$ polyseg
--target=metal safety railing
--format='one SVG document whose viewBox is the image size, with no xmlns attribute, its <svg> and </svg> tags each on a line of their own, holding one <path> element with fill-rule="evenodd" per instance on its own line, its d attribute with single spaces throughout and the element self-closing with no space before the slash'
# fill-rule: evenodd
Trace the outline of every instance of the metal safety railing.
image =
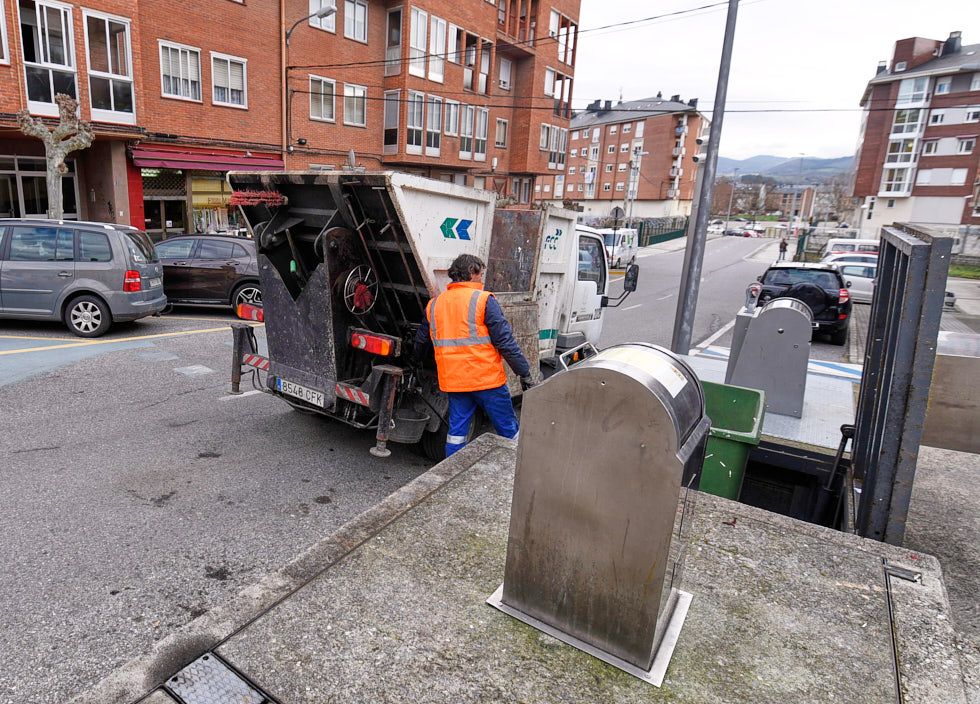
<svg viewBox="0 0 980 704">
<path fill-rule="evenodd" d="M 861 483 L 860 496 L 856 501 L 855 531 L 862 536 L 898 545 L 903 542 L 921 438 L 924 426 L 952 244 L 951 238 L 935 236 L 925 229 L 905 224 L 897 224 L 882 229 L 876 285 L 871 312 L 860 393 L 856 415 L 856 428 L 852 455 L 853 477 Z"/>
</svg>

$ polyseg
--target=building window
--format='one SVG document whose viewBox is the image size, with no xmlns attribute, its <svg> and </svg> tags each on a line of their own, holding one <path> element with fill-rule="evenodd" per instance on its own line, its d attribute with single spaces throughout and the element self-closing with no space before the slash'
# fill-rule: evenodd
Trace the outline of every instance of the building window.
<svg viewBox="0 0 980 704">
<path fill-rule="evenodd" d="M 627 168 L 627 164 L 625 163 L 620 163 L 617 168 L 618 173 L 619 172 L 625 172 Z"/>
<path fill-rule="evenodd" d="M 945 119 L 945 110 L 934 110 L 931 111 L 929 123 L 931 125 L 935 125 L 942 124 Z"/>
<path fill-rule="evenodd" d="M 7 38 L 6 19 L 6 12 L 4 6 L 4 1 L 0 0 L 0 18 L 4 18 L 0 23 L 0 64 L 9 64 L 10 62 Z"/>
<path fill-rule="evenodd" d="M 897 62 L 894 67 L 894 71 L 899 72 L 906 70 L 907 64 L 907 62 L 903 61 L 901 62 Z"/>
<path fill-rule="evenodd" d="M 335 122 L 335 82 L 330 79 L 310 75 L 310 118 L 319 121 Z"/>
<path fill-rule="evenodd" d="M 596 127 L 596 128 L 592 129 L 592 142 L 597 142 L 599 141 L 600 133 L 600 128 Z"/>
<path fill-rule="evenodd" d="M 447 56 L 450 63 L 461 64 L 461 58 L 462 54 L 459 45 L 461 34 L 460 28 L 456 25 L 450 24 L 448 28 Z"/>
<path fill-rule="evenodd" d="M 613 125 L 609 127 L 609 133 L 610 135 L 617 134 L 617 125 Z"/>
<path fill-rule="evenodd" d="M 599 154 L 599 146 L 592 146 L 589 151 L 589 160 L 598 160 Z"/>
<path fill-rule="evenodd" d="M 54 96 L 63 93 L 77 99 L 72 14 L 70 7 L 31 0 L 20 0 L 20 21 L 29 109 L 38 114 L 56 116 L 59 110 L 54 102 Z"/>
<path fill-rule="evenodd" d="M 443 101 L 441 97 L 429 95 L 427 103 L 426 149 L 426 154 L 430 156 L 440 156 L 441 138 L 442 110 Z"/>
<path fill-rule="evenodd" d="M 548 150 L 550 145 L 551 126 L 546 124 L 542 124 L 540 129 L 539 150 Z"/>
<path fill-rule="evenodd" d="M 574 175 L 576 172 L 576 167 L 574 166 L 570 166 L 568 169 L 568 174 L 570 175 Z"/>
<path fill-rule="evenodd" d="M 166 97 L 196 101 L 201 101 L 200 51 L 198 49 L 175 44 L 160 42 L 162 94 Z"/>
<path fill-rule="evenodd" d="M 513 62 L 507 58 L 501 57 L 499 69 L 499 85 L 502 90 L 510 90 L 512 81 Z"/>
<path fill-rule="evenodd" d="M 428 13 L 417 8 L 412 8 L 411 15 L 409 58 L 409 73 L 416 76 L 425 77 L 428 23 Z"/>
<path fill-rule="evenodd" d="M 898 168 L 896 169 L 885 169 L 883 174 L 881 191 L 888 193 L 901 193 L 907 191 L 910 184 L 909 181 L 910 169 L 906 168 Z"/>
<path fill-rule="evenodd" d="M 971 154 L 975 148 L 976 139 L 972 137 L 970 138 L 962 138 L 958 140 L 957 149 L 957 154 Z"/>
<path fill-rule="evenodd" d="M 559 30 L 561 17 L 559 12 L 555 10 L 551 10 L 549 18 L 549 37 L 557 38 Z"/>
<path fill-rule="evenodd" d="M 476 137 L 474 147 L 474 159 L 479 161 L 486 160 L 488 132 L 489 109 L 485 108 L 481 108 L 476 111 Z"/>
<path fill-rule="evenodd" d="M 607 150 L 607 154 L 611 154 L 615 153 L 615 145 L 608 145 Z"/>
<path fill-rule="evenodd" d="M 130 22 L 91 12 L 84 11 L 90 94 L 93 119 L 99 120 L 135 123 L 133 86 L 131 62 Z"/>
<path fill-rule="evenodd" d="M 886 158 L 886 163 L 908 163 L 913 161 L 915 140 L 911 139 L 902 139 L 904 140 L 890 141 Z"/>
<path fill-rule="evenodd" d="M 543 192 L 549 193 L 551 190 L 551 185 L 549 184 L 544 184 L 543 190 L 545 191 Z"/>
<path fill-rule="evenodd" d="M 894 208 L 895 204 L 895 199 L 888 199 L 886 202 L 886 208 Z"/>
<path fill-rule="evenodd" d="M 630 133 L 632 130 L 632 123 L 629 123 L 623 126 L 623 133 Z"/>
<path fill-rule="evenodd" d="M 938 78 L 935 85 L 935 94 L 937 95 L 948 94 L 951 89 L 952 79 L 951 75 L 946 77 Z"/>
<path fill-rule="evenodd" d="M 462 105 L 460 109 L 460 159 L 472 159 L 473 143 L 474 115 L 475 110 L 474 106 Z"/>
<path fill-rule="evenodd" d="M 501 148 L 505 148 L 507 145 L 508 120 L 498 119 L 496 120 L 495 141 L 495 146 Z"/>
<path fill-rule="evenodd" d="M 402 36 L 402 11 L 399 7 L 399 9 L 389 10 L 387 15 L 385 70 L 386 77 L 400 74 L 401 60 Z"/>
<path fill-rule="evenodd" d="M 644 133 L 645 122 L 641 121 L 636 123 L 635 136 L 638 139 L 643 137 Z"/>
<path fill-rule="evenodd" d="M 335 27 L 336 15 L 335 13 L 323 18 L 317 18 L 314 14 L 325 6 L 333 7 L 335 0 L 309 0 L 309 13 L 311 16 L 309 19 L 309 25 L 322 30 L 335 33 Z"/>
<path fill-rule="evenodd" d="M 447 21 L 432 15 L 431 20 L 430 42 L 429 51 L 429 69 L 428 76 L 430 80 L 440 83 L 444 81 L 444 58 L 446 49 L 447 33 Z"/>
<path fill-rule="evenodd" d="M 607 173 L 612 173 L 613 169 L 613 165 L 611 164 L 606 164 L 604 167 L 604 171 Z"/>
<path fill-rule="evenodd" d="M 458 135 L 459 110 L 460 104 L 455 101 L 445 100 L 445 134 L 448 136 L 454 136 Z"/>
<path fill-rule="evenodd" d="M 620 153 L 628 153 L 629 151 L 629 143 L 625 143 L 620 145 Z"/>
<path fill-rule="evenodd" d="M 965 122 L 968 123 L 973 123 L 980 122 L 980 108 L 971 107 L 967 109 L 966 113 Z"/>
<path fill-rule="evenodd" d="M 245 59 L 228 56 L 211 52 L 213 93 L 212 100 L 213 104 L 235 107 L 247 108 L 247 64 Z"/>
<path fill-rule="evenodd" d="M 366 115 L 367 87 L 349 84 L 345 84 L 344 89 L 344 122 L 346 125 L 359 126 L 366 126 Z"/>
<path fill-rule="evenodd" d="M 935 154 L 938 150 L 938 140 L 932 140 L 923 142 L 922 152 L 922 156 Z"/>
<path fill-rule="evenodd" d="M 621 182 L 616 184 L 616 191 L 621 192 L 625 190 L 625 184 Z"/>
<path fill-rule="evenodd" d="M 970 87 L 970 91 L 980 91 L 980 73 L 974 73 L 972 78 Z"/>
<path fill-rule="evenodd" d="M 954 168 L 951 173 L 950 184 L 956 186 L 965 185 L 968 169 L 964 168 Z"/>
<path fill-rule="evenodd" d="M 345 29 L 344 33 L 345 37 L 360 42 L 367 43 L 368 6 L 366 0 L 345 0 Z"/>
<path fill-rule="evenodd" d="M 394 154 L 398 152 L 399 136 L 400 90 L 384 92 L 384 112 L 383 119 L 384 127 L 383 150 L 385 154 Z"/>
<path fill-rule="evenodd" d="M 602 189 L 605 193 L 611 191 L 611 184 L 609 183 L 604 183 Z"/>
<path fill-rule="evenodd" d="M 577 192 L 583 192 L 583 185 L 581 184 L 577 184 Z"/>
<path fill-rule="evenodd" d="M 916 109 L 911 110 L 897 110 L 896 112 L 892 130 L 892 134 L 899 134 L 914 133 L 918 132 L 920 120 L 924 111 Z"/>
<path fill-rule="evenodd" d="M 548 96 L 554 96 L 556 75 L 556 71 L 547 67 L 545 74 L 544 93 Z"/>
<path fill-rule="evenodd" d="M 411 91 L 408 93 L 407 112 L 407 131 L 406 152 L 412 154 L 421 154 L 423 142 L 425 97 L 423 93 Z"/>
<path fill-rule="evenodd" d="M 925 101 L 928 95 L 929 78 L 924 77 L 912 78 L 902 80 L 899 85 L 899 91 L 896 104 L 921 103 Z"/>
</svg>

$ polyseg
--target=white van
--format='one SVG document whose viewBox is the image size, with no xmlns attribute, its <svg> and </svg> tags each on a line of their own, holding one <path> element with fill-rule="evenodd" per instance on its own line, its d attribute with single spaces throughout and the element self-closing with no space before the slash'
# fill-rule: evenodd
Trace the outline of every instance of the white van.
<svg viewBox="0 0 980 704">
<path fill-rule="evenodd" d="M 845 253 L 878 253 L 880 241 L 875 239 L 829 238 L 822 253 L 822 257 L 832 254 Z"/>
<path fill-rule="evenodd" d="M 608 260 L 611 268 L 621 268 L 634 263 L 638 252 L 638 235 L 635 229 L 618 228 L 620 229 L 605 228 L 598 231 L 603 237 Z"/>
</svg>

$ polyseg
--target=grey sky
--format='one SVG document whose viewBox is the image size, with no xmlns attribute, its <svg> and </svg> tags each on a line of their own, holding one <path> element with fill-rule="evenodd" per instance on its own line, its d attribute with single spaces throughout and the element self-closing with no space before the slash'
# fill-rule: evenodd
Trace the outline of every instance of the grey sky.
<svg viewBox="0 0 980 704">
<path fill-rule="evenodd" d="M 741 113 L 737 110 L 776 109 L 858 108 L 858 101 L 879 60 L 888 60 L 895 40 L 915 35 L 944 40 L 952 30 L 962 30 L 964 43 L 980 43 L 980 5 L 974 0 L 741 0 L 720 154 L 737 159 L 759 154 L 830 157 L 852 154 L 856 145 L 861 112 L 820 113 L 816 112 Z M 725 21 L 725 6 L 631 27 L 582 34 L 576 69 L 574 108 L 581 108 L 595 98 L 627 100 L 652 96 L 661 90 L 666 98 L 679 93 L 684 100 L 698 96 L 700 109 L 709 110 L 713 101 Z M 718 0 L 582 0 L 580 28 L 585 29 L 711 4 Z"/>
</svg>

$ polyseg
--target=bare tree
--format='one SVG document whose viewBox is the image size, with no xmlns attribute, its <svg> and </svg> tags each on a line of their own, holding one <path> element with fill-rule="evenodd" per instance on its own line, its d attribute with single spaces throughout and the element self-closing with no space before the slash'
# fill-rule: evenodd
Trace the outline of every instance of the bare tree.
<svg viewBox="0 0 980 704">
<path fill-rule="evenodd" d="M 59 123 L 50 129 L 42 120 L 32 117 L 26 109 L 19 112 L 17 117 L 21 132 L 28 136 L 34 137 L 44 142 L 46 163 L 46 181 L 48 201 L 47 218 L 59 219 L 63 218 L 63 186 L 62 177 L 68 170 L 64 159 L 71 152 L 89 147 L 95 138 L 90 125 L 79 118 L 77 112 L 78 102 L 73 98 L 64 94 L 59 94 L 54 97 L 60 114 Z"/>
</svg>

